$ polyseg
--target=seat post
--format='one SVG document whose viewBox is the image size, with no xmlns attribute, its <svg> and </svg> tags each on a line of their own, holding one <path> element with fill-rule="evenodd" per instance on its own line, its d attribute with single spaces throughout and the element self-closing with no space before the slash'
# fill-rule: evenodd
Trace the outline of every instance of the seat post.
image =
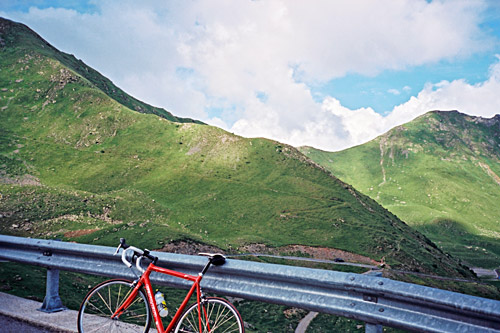
<svg viewBox="0 0 500 333">
<path fill-rule="evenodd" d="M 203 269 L 201 273 L 203 276 L 206 273 L 209 268 L 211 264 L 211 258 L 209 258 L 207 263 Z"/>
</svg>

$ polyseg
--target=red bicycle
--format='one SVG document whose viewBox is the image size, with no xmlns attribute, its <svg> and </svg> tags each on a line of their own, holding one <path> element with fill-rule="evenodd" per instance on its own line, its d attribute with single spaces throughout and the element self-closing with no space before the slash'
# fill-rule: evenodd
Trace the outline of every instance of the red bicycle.
<svg viewBox="0 0 500 333">
<path fill-rule="evenodd" d="M 142 250 L 126 244 L 125 239 L 122 238 L 115 254 L 119 254 L 119 249 L 124 248 L 121 257 L 125 265 L 132 269 L 132 262 L 136 257 L 136 267 L 142 274 L 134 282 L 123 279 L 114 279 L 106 281 L 96 286 L 87 294 L 80 307 L 78 315 L 78 331 L 87 333 L 92 332 L 138 332 L 136 331 L 148 332 L 151 325 L 151 317 L 154 316 L 157 332 L 244 332 L 243 320 L 234 306 L 226 300 L 218 297 L 206 297 L 201 290 L 200 283 L 204 275 L 212 264 L 218 266 L 225 264 L 225 257 L 221 254 L 199 253 L 208 257 L 208 262 L 199 274 L 195 276 L 156 266 L 158 258 L 150 254 L 148 250 Z M 153 271 L 194 282 L 166 330 L 164 328 L 149 276 Z M 141 266 L 141 261 L 144 257 L 152 261 L 145 270 Z M 195 291 L 197 299 L 195 303 L 187 307 L 189 300 Z M 127 260 L 127 254 L 131 250 L 133 254 L 131 260 Z"/>
</svg>

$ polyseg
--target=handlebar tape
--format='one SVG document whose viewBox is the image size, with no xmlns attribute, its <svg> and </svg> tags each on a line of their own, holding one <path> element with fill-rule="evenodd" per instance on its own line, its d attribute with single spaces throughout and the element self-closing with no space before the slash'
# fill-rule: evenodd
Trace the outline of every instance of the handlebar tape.
<svg viewBox="0 0 500 333">
<path fill-rule="evenodd" d="M 147 258 L 154 262 L 156 265 L 156 263 L 158 259 L 158 257 L 151 255 L 149 250 L 145 249 L 144 248 L 144 253 L 143 255 Z"/>
</svg>

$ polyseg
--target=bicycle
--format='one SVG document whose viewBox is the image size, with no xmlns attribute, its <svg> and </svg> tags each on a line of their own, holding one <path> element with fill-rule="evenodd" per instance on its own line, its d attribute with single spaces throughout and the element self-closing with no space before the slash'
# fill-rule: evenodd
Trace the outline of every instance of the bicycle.
<svg viewBox="0 0 500 333">
<path fill-rule="evenodd" d="M 142 273 L 135 282 L 123 279 L 112 279 L 99 284 L 89 291 L 79 308 L 77 325 L 79 333 L 100 332 L 106 331 L 129 332 L 135 331 L 139 328 L 144 332 L 148 332 L 151 325 L 151 312 L 155 321 L 156 327 L 159 333 L 174 332 L 237 332 L 244 333 L 244 325 L 240 315 L 234 306 L 228 301 L 222 298 L 214 297 L 207 297 L 203 294 L 200 283 L 204 275 L 212 265 L 219 266 L 225 263 L 225 258 L 222 254 L 199 253 L 208 257 L 208 262 L 197 276 L 191 275 L 160 267 L 156 265 L 158 258 L 150 254 L 148 249 L 143 250 L 127 245 L 125 239 L 121 238 L 115 254 L 118 254 L 121 248 L 123 249 L 121 256 L 122 261 L 127 267 L 132 268 L 132 261 L 136 258 L 136 268 Z M 152 272 L 157 272 L 194 282 L 186 296 L 165 330 L 164 328 L 149 277 Z M 141 262 L 145 257 L 151 261 L 145 270 L 141 267 Z M 187 307 L 189 300 L 196 290 L 196 303 Z M 129 251 L 133 253 L 130 261 L 126 259 Z"/>
</svg>

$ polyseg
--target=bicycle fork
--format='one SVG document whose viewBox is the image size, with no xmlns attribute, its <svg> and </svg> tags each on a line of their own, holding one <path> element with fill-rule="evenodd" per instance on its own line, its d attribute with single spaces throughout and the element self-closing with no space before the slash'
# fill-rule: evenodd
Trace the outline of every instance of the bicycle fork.
<svg viewBox="0 0 500 333">
<path fill-rule="evenodd" d="M 208 304 L 205 299 L 205 297 L 203 293 L 200 288 L 201 298 L 201 299 L 198 303 L 198 309 L 200 325 L 200 332 L 202 332 L 201 330 L 203 326 L 201 320 L 202 322 L 202 316 L 204 316 L 205 322 L 205 324 L 207 332 L 211 332 L 210 324 L 209 319 L 209 315 L 207 311 L 207 306 L 204 304 Z"/>
<path fill-rule="evenodd" d="M 141 286 L 141 284 L 139 284 L 137 280 L 132 283 L 131 287 L 133 287 L 133 289 L 130 294 L 126 298 L 125 296 L 124 301 L 114 313 L 112 314 L 111 319 L 119 319 L 119 318 L 123 313 L 133 302 L 138 293 L 139 290 Z"/>
</svg>

